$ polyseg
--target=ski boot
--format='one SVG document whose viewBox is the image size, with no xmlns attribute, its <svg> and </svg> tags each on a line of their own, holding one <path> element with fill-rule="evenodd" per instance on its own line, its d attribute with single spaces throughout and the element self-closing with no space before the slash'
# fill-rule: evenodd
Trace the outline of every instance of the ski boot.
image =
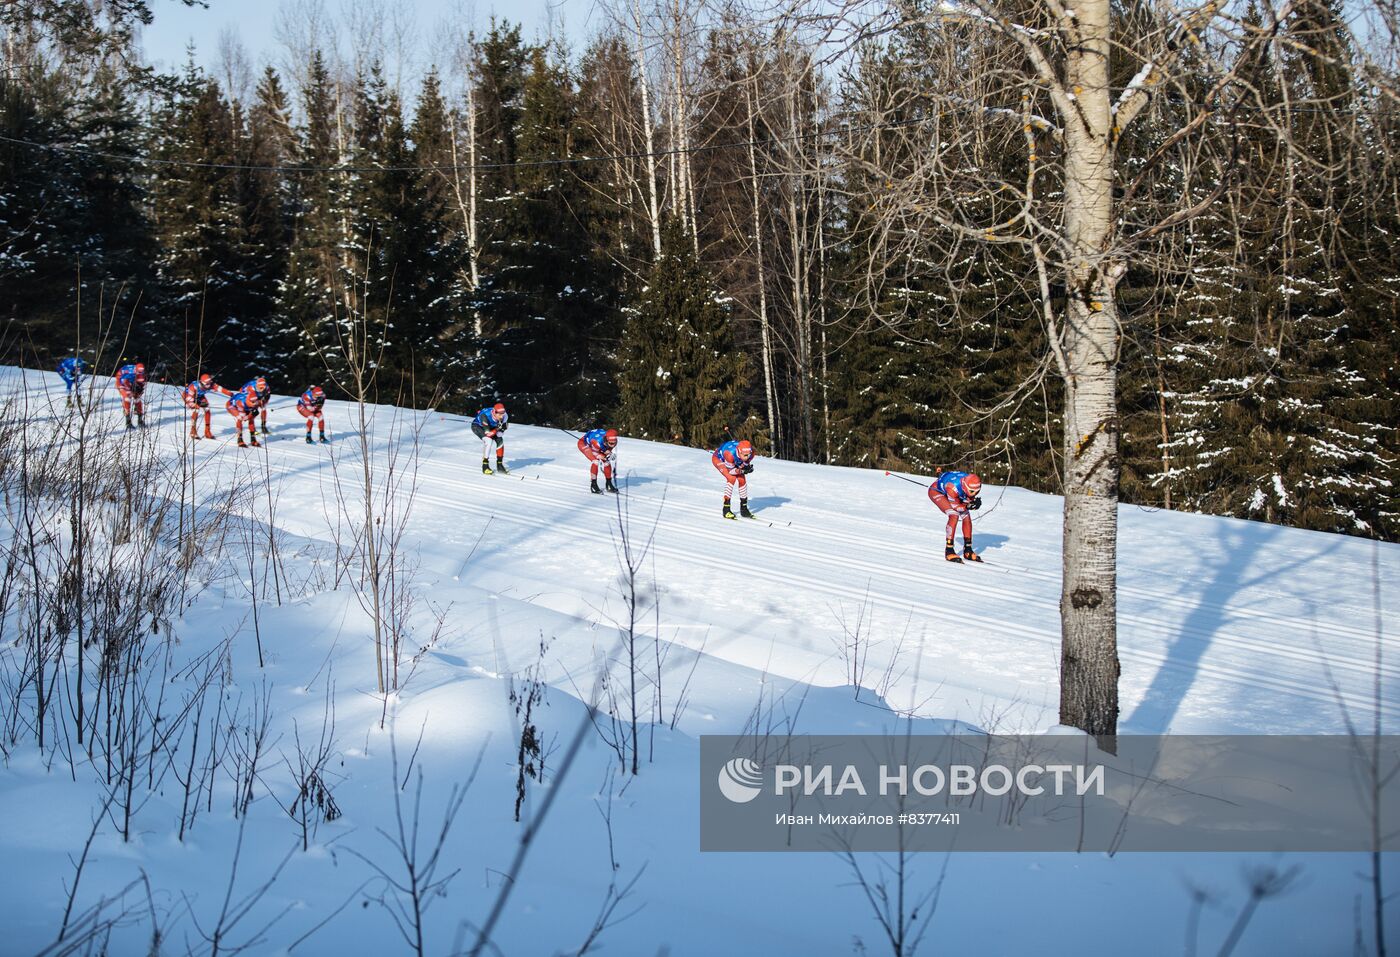
<svg viewBox="0 0 1400 957">
<path fill-rule="evenodd" d="M 510 474 L 510 470 L 507 466 L 502 458 L 498 458 L 496 464 L 496 471 L 504 475 Z"/>
<path fill-rule="evenodd" d="M 953 563 L 962 563 L 962 559 L 956 554 L 951 539 L 945 543 L 945 561 Z"/>
<path fill-rule="evenodd" d="M 732 519 L 737 520 L 737 517 L 731 508 L 730 502 L 726 500 L 723 505 L 722 513 L 722 517 L 726 519 Z"/>
<path fill-rule="evenodd" d="M 606 479 L 606 491 L 615 494 L 619 493 L 619 489 L 611 477 Z"/>
<path fill-rule="evenodd" d="M 590 491 L 595 494 L 603 494 L 602 490 L 599 486 L 596 477 L 593 477 L 590 482 Z M 611 483 L 609 479 L 609 486 Z"/>
<path fill-rule="evenodd" d="M 305 444 L 315 444 L 313 440 L 311 432 L 308 430 L 305 436 Z"/>
<path fill-rule="evenodd" d="M 247 443 L 241 433 L 240 433 L 237 440 L 237 444 L 239 448 L 247 448 Z"/>
<path fill-rule="evenodd" d="M 983 561 L 980 556 L 975 553 L 971 545 L 965 544 L 962 557 L 966 562 L 980 563 Z"/>
<path fill-rule="evenodd" d="M 256 448 L 260 448 L 261 444 L 259 443 L 255 432 L 250 434 L 249 439 L 250 445 Z"/>
<path fill-rule="evenodd" d="M 146 424 L 143 413 L 138 413 L 138 419 L 137 419 L 139 427 L 143 429 L 146 428 Z"/>
<path fill-rule="evenodd" d="M 215 435 L 210 427 L 206 425 L 204 436 L 205 439 L 209 439 L 211 440 L 215 438 Z"/>
<path fill-rule="evenodd" d="M 189 434 L 191 439 L 198 440 L 200 436 L 197 430 L 192 427 Z"/>
<path fill-rule="evenodd" d="M 492 475 L 493 471 L 490 466 L 489 460 L 484 458 L 482 461 L 482 473 L 485 475 Z"/>
<path fill-rule="evenodd" d="M 321 431 L 319 435 L 319 442 L 322 444 L 329 444 L 330 441 L 327 437 L 325 432 Z"/>
<path fill-rule="evenodd" d="M 747 499 L 741 499 L 740 504 L 740 509 L 739 513 L 740 517 L 752 519 L 755 518 L 754 514 L 749 510 Z"/>
<path fill-rule="evenodd" d="M 126 416 L 126 426 L 128 430 L 133 430 L 135 427 L 130 416 Z"/>
</svg>

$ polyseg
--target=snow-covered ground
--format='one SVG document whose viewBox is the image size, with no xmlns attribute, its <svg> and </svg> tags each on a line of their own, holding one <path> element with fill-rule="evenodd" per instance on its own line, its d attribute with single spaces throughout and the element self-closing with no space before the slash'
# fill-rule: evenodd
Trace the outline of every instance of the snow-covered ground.
<svg viewBox="0 0 1400 957">
<path fill-rule="evenodd" d="M 806 854 L 701 854 L 698 850 L 697 736 L 763 727 L 836 734 L 963 724 L 1000 733 L 1042 731 L 1056 724 L 1060 499 L 1015 488 L 987 488 L 975 533 L 987 566 L 949 566 L 941 560 L 942 519 L 920 489 L 877 472 L 760 460 L 752 477 L 759 523 L 720 520 L 720 485 L 704 451 L 624 439 L 619 451 L 632 547 L 651 544 L 639 573 L 644 685 L 660 670 L 660 723 L 649 720 L 656 694 L 645 687 L 640 775 L 618 774 L 616 754 L 592 728 L 562 784 L 553 777 L 598 688 L 599 663 L 620 656 L 617 622 L 627 617 L 616 499 L 588 493 L 586 463 L 566 433 L 514 423 L 506 434 L 510 476 L 480 474 L 480 446 L 461 417 L 375 408 L 370 453 L 380 468 L 412 423 L 422 436 L 403 548 L 414 564 L 405 686 L 387 701 L 376 693 L 371 620 L 335 563 L 352 530 L 362 463 L 349 405 L 327 404 L 332 446 L 305 446 L 292 399 L 276 399 L 267 449 L 237 449 L 228 416 L 216 405 L 217 440 L 193 445 L 201 496 L 240 482 L 251 490 L 235 507 L 280 537 L 283 596 L 259 594 L 258 625 L 266 665 L 259 669 L 245 574 L 214 568 L 173 629 L 180 661 L 233 637 L 222 693 L 232 712 L 265 695 L 274 739 L 247 818 L 234 818 L 231 779 L 220 778 L 209 810 L 179 842 L 182 788 L 168 775 L 140 810 L 128 843 L 109 820 L 98 825 L 78 894 L 77 911 L 147 875 L 166 953 L 203 952 L 221 913 L 277 875 L 219 947 L 254 953 L 389 953 L 409 950 L 382 902 L 394 899 L 378 868 L 396 875 L 394 793 L 410 816 L 417 775 L 423 776 L 420 845 L 431 849 L 453 785 L 471 783 L 445 843 L 439 878 L 457 872 L 427 910 L 425 954 L 470 950 L 526 833 L 513 819 L 520 724 L 509 693 L 537 663 L 550 687 L 534 715 L 549 749 L 543 784 L 528 782 L 523 820 L 533 821 L 553 788 L 559 792 L 521 867 L 488 953 L 573 953 L 586 939 L 610 888 L 631 887 L 595 946 L 620 954 L 889 953 L 872 909 L 841 858 Z M 1369 728 L 1376 698 L 1373 564 L 1387 603 L 1400 586 L 1400 547 L 1249 522 L 1126 507 L 1121 512 L 1120 592 L 1122 733 L 1343 733 L 1346 713 Z M 1235 954 L 1341 954 L 1371 943 L 1364 856 L 954 854 L 914 860 L 910 891 L 944 885 L 921 953 L 1215 953 L 1246 900 L 1245 874 L 1262 864 L 1303 867 L 1284 897 L 1261 904 Z M 0 954 L 36 953 L 54 940 L 81 850 L 103 799 L 92 775 L 19 740 L 0 772 Z M 334 704 L 333 797 L 343 816 L 320 825 L 308 852 L 284 807 L 294 796 L 284 760 L 325 725 L 328 689 Z M 36 430 L 53 429 L 64 391 L 56 376 L 6 369 L 0 387 Z M 177 388 L 152 386 L 148 421 L 171 462 L 188 446 Z M 1385 730 L 1400 724 L 1396 638 L 1386 633 L 1379 688 Z M 114 934 L 112 953 L 146 953 L 151 925 L 144 885 L 129 925 Z M 114 395 L 103 394 L 105 423 L 121 428 Z M 1191 950 L 1197 891 L 1205 894 Z"/>
</svg>

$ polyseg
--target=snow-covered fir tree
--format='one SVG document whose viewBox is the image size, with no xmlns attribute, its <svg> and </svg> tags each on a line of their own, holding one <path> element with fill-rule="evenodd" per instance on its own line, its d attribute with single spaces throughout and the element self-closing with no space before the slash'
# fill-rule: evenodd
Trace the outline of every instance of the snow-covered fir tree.
<svg viewBox="0 0 1400 957">
<path fill-rule="evenodd" d="M 621 397 L 618 419 L 631 435 L 709 447 L 726 440 L 743 419 L 740 397 L 745 365 L 734 347 L 728 312 L 720 302 L 712 281 L 694 257 L 690 239 L 673 220 L 663 226 L 662 255 L 650 272 L 646 286 L 629 314 L 621 348 L 619 379 Z"/>
<path fill-rule="evenodd" d="M 292 209 L 292 232 L 286 277 L 280 283 L 278 312 L 288 340 L 295 343 L 285 367 L 294 379 L 332 384 L 327 371 L 339 371 L 342 356 L 334 322 L 347 309 L 340 250 L 343 231 L 344 193 L 343 176 L 334 169 L 342 161 L 337 122 L 338 105 L 335 88 L 321 51 L 313 51 L 301 97 L 301 123 L 298 130 L 297 169 L 291 181 Z"/>
<path fill-rule="evenodd" d="M 600 329 L 611 327 L 617 309 L 607 263 L 590 240 L 588 214 L 593 205 L 576 172 L 570 136 L 576 122 L 574 89 L 571 74 L 557 52 L 539 46 L 530 51 L 528 72 L 523 85 L 515 150 L 517 161 L 511 192 L 491 198 L 496 222 L 483 252 L 482 282 L 474 301 L 488 338 L 486 349 L 496 388 L 526 414 L 574 421 L 601 411 L 604 351 L 594 343 Z"/>
<path fill-rule="evenodd" d="M 162 319 L 168 335 L 158 356 L 145 356 L 173 380 L 186 380 L 204 370 L 210 358 L 251 349 L 260 331 L 268 303 L 260 301 L 256 261 L 263 252 L 249 243 L 245 222 L 238 146 L 242 133 L 237 115 L 217 83 L 190 64 L 177 90 L 157 113 L 154 152 L 161 161 L 153 185 L 154 226 L 159 249 L 155 262 L 161 290 Z"/>
<path fill-rule="evenodd" d="M 144 296 L 153 257 L 146 180 L 134 158 L 142 154 L 145 136 L 143 117 L 137 107 L 138 83 L 121 67 L 121 57 L 101 58 L 60 47 L 56 52 L 43 47 L 32 35 L 12 35 L 2 55 L 10 60 L 0 75 L 0 135 L 9 138 L 0 144 L 0 314 L 9 322 L 24 322 L 23 353 L 45 360 L 81 349 L 90 360 L 96 358 L 103 322 L 119 324 L 115 331 L 136 350 L 159 340 L 153 296 Z M 103 362 L 114 362 L 116 357 L 104 353 Z"/>
</svg>

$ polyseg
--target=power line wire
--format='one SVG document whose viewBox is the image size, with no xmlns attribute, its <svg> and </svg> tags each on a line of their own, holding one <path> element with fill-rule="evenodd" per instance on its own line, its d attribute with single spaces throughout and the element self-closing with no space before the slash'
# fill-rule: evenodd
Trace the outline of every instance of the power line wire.
<svg viewBox="0 0 1400 957">
<path fill-rule="evenodd" d="M 699 154 L 728 149 L 744 149 L 766 145 L 791 144 L 826 135 L 848 134 L 906 127 L 929 122 L 933 117 L 925 116 L 912 119 L 845 127 L 838 130 L 818 130 L 785 138 L 754 139 L 682 148 L 592 155 L 587 154 L 566 158 L 471 164 L 345 166 L 341 165 L 323 167 L 300 165 L 219 163 L 134 156 L 59 144 L 47 144 L 0 135 L 0 142 L 35 149 L 88 157 L 115 160 L 139 165 L 266 172 L 297 173 L 335 172 L 342 173 L 457 171 L 480 171 L 558 166 Z"/>
<path fill-rule="evenodd" d="M 0 134 L 0 142 L 32 149 L 147 166 L 295 174 L 319 173 L 462 172 L 551 167 L 701 154 L 725 150 L 776 145 L 790 145 L 825 135 L 845 135 L 921 125 L 939 118 L 941 114 L 930 114 L 905 120 L 852 125 L 832 130 L 815 130 L 789 137 L 757 138 L 691 147 L 603 154 L 586 154 L 565 158 L 467 164 L 369 166 L 219 163 L 122 154 L 54 143 L 41 143 Z M 1268 108 L 1240 102 L 1228 105 L 1209 106 L 1199 103 L 1188 104 L 1181 98 L 1168 93 L 1160 95 L 1177 105 L 1188 105 L 1223 114 L 1238 111 L 1266 113 Z M 1335 114 L 1346 111 L 1333 108 L 1287 106 L 1284 111 L 1295 114 Z M 962 110 L 1020 115 L 1018 109 L 964 105 Z M 1371 114 L 1400 116 L 1400 111 L 1376 111 Z M 956 111 L 956 107 L 944 107 L 943 112 Z"/>
</svg>

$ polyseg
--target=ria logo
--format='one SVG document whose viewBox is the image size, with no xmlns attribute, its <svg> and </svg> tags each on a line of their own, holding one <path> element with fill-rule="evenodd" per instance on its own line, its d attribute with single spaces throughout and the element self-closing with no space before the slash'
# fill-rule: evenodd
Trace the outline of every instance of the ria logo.
<svg viewBox="0 0 1400 957">
<path fill-rule="evenodd" d="M 724 797 L 734 803 L 748 803 L 760 794 L 763 781 L 762 766 L 747 758 L 733 758 L 721 768 L 718 777 L 719 788 Z"/>
</svg>

